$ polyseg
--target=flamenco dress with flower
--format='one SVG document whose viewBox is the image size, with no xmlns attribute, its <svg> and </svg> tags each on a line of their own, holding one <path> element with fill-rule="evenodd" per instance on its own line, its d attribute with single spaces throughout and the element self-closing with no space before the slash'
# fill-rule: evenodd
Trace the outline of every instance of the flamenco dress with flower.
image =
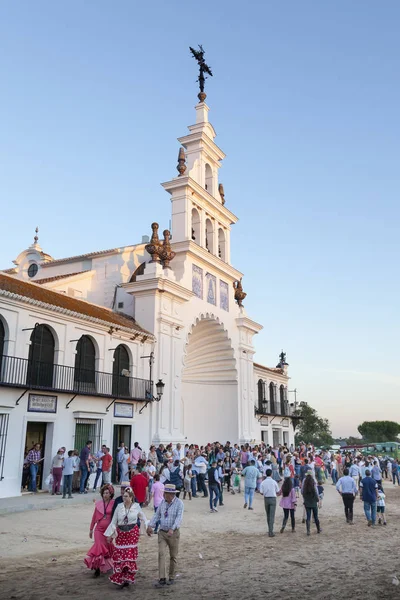
<svg viewBox="0 0 400 600">
<path fill-rule="evenodd" d="M 92 570 L 100 569 L 100 572 L 105 573 L 113 568 L 112 553 L 113 549 L 112 544 L 108 543 L 105 533 L 111 522 L 111 516 L 114 500 L 107 502 L 100 500 L 95 503 L 95 507 L 90 527 L 90 530 L 94 530 L 94 543 L 84 560 L 87 567 Z"/>
<path fill-rule="evenodd" d="M 113 568 L 113 573 L 110 577 L 111 582 L 118 585 L 134 583 L 137 570 L 138 544 L 140 533 L 137 523 L 138 517 L 146 524 L 147 520 L 138 503 L 132 503 L 128 508 L 122 503 L 117 506 L 112 520 L 105 533 L 106 536 L 115 536 L 114 545 L 112 550 Z"/>
</svg>

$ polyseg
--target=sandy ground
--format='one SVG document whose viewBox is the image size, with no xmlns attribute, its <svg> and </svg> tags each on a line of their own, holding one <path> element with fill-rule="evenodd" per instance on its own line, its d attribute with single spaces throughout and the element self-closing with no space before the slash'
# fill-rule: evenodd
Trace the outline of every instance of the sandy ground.
<svg viewBox="0 0 400 600">
<path fill-rule="evenodd" d="M 194 595 L 198 599 L 244 598 L 248 600 L 263 598 L 283 598 L 287 600 L 302 598 L 306 594 L 314 599 L 376 598 L 380 600 L 400 598 L 400 587 L 392 583 L 393 575 L 400 576 L 399 553 L 400 517 L 400 488 L 387 483 L 387 527 L 368 528 L 362 510 L 362 503 L 357 499 L 355 507 L 355 526 L 345 524 L 341 500 L 331 484 L 326 485 L 324 505 L 320 513 L 323 532 L 318 536 L 314 528 L 310 538 L 306 538 L 305 525 L 301 525 L 301 508 L 297 509 L 297 526 L 294 535 L 290 530 L 278 534 L 283 510 L 277 509 L 275 538 L 268 538 L 262 497 L 256 495 L 254 512 L 243 509 L 243 495 L 225 495 L 225 506 L 216 514 L 208 513 L 208 499 L 185 500 L 184 524 L 181 531 L 180 559 L 176 584 L 167 589 L 159 590 L 152 588 L 157 576 L 157 540 L 142 535 L 139 553 L 139 573 L 134 588 L 120 590 L 111 584 L 105 575 L 96 580 L 83 564 L 85 553 L 91 544 L 88 538 L 88 530 L 93 508 L 93 503 L 62 503 L 57 507 L 0 516 L 0 599 L 44 600 L 67 597 L 102 600 L 116 595 L 137 596 L 142 600 L 158 597 L 182 600 Z M 150 518 L 152 510 L 144 509 Z"/>
</svg>

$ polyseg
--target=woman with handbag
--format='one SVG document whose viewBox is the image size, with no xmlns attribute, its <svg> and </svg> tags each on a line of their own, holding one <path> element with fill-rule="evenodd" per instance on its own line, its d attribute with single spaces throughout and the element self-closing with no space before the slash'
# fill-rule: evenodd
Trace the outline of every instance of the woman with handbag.
<svg viewBox="0 0 400 600">
<path fill-rule="evenodd" d="M 124 492 L 123 497 L 123 502 L 118 505 L 110 524 L 105 532 L 105 536 L 110 544 L 115 537 L 115 544 L 112 549 L 113 569 L 113 573 L 110 577 L 110 581 L 122 588 L 126 587 L 134 583 L 137 570 L 138 546 L 139 534 L 138 517 L 146 528 L 148 522 L 139 504 L 134 502 L 134 494 L 131 487 L 127 487 Z"/>
<path fill-rule="evenodd" d="M 94 532 L 94 543 L 84 560 L 85 563 L 88 568 L 95 571 L 94 577 L 98 577 L 102 571 L 102 573 L 109 571 L 113 565 L 111 556 L 112 554 L 112 547 L 105 537 L 105 532 L 110 524 L 112 515 L 112 511 L 114 503 L 114 487 L 110 484 L 105 484 L 100 490 L 101 500 L 96 502 L 94 511 L 90 527 L 89 536 L 92 540 Z"/>
</svg>

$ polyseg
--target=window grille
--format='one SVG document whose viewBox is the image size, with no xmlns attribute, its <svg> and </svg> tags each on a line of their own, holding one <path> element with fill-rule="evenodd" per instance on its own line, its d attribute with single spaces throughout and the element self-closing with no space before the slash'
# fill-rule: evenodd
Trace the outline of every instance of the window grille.
<svg viewBox="0 0 400 600">
<path fill-rule="evenodd" d="M 4 480 L 3 472 L 4 474 L 4 469 L 6 446 L 8 429 L 9 419 L 9 413 L 5 414 L 0 414 L 0 481 Z"/>
<path fill-rule="evenodd" d="M 103 419 L 82 419 L 78 418 L 76 421 L 74 441 L 74 448 L 80 452 L 88 440 L 92 440 L 92 445 L 91 452 L 94 453 L 101 449 L 102 441 Z"/>
</svg>

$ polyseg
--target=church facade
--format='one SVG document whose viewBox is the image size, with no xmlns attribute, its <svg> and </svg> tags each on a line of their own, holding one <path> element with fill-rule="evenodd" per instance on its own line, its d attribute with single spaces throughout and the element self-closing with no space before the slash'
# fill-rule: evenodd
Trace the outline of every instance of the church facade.
<svg viewBox="0 0 400 600">
<path fill-rule="evenodd" d="M 42 250 L 36 234 L 33 244 L 15 259 L 13 268 L 0 272 L 0 497 L 19 494 L 25 454 L 36 440 L 42 444 L 44 456 L 43 473 L 48 473 L 52 457 L 60 446 L 81 449 L 87 439 L 93 439 L 95 450 L 104 442 L 114 453 L 122 440 L 130 447 L 137 440 L 146 450 L 151 443 L 196 443 L 200 445 L 216 440 L 242 443 L 264 441 L 273 445 L 293 443 L 292 408 L 288 401 L 288 366 L 283 352 L 276 368 L 265 367 L 254 362 L 254 337 L 263 327 L 248 316 L 243 305 L 242 275 L 230 262 L 230 231 L 238 219 L 228 208 L 223 187 L 219 181 L 219 170 L 225 155 L 215 142 L 216 133 L 208 118 L 209 109 L 204 98 L 195 106 L 196 118 L 187 135 L 179 138 L 178 176 L 162 184 L 170 197 L 172 210 L 172 231 L 159 231 L 158 223 L 153 223 L 151 239 L 144 237 L 140 244 L 56 260 Z"/>
</svg>

